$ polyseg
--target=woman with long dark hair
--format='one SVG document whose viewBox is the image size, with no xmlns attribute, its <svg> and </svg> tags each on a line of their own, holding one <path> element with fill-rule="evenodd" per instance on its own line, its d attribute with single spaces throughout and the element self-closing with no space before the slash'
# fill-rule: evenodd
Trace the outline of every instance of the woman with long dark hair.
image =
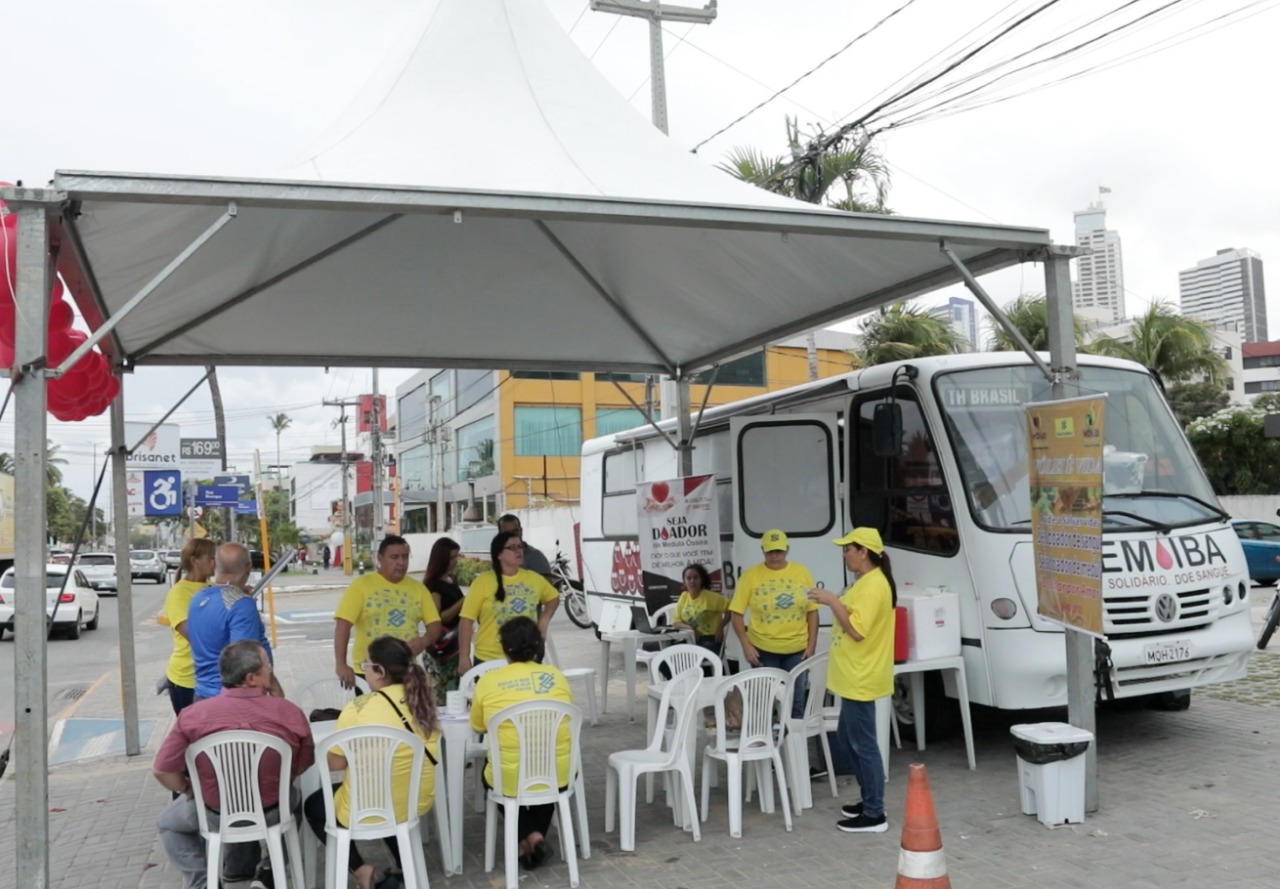
<svg viewBox="0 0 1280 889">
<path fill-rule="evenodd" d="M 475 664 L 504 657 L 498 631 L 509 620 L 522 616 L 535 620 L 544 639 L 549 622 L 559 604 L 559 593 L 543 576 L 523 568 L 524 543 L 517 534 L 502 531 L 492 539 L 490 550 L 493 571 L 478 575 L 470 585 L 460 612 L 459 635 L 459 673 L 464 674 Z M 473 636 L 475 641 L 475 657 L 471 653 Z"/>
<path fill-rule="evenodd" d="M 166 672 L 169 696 L 175 716 L 194 701 L 195 667 L 187 632 L 187 616 L 190 603 L 194 595 L 207 586 L 215 572 L 215 559 L 216 545 L 213 540 L 202 538 L 189 541 L 181 551 L 179 579 L 166 595 L 162 614 L 171 631 L 173 647 Z"/>
<path fill-rule="evenodd" d="M 371 693 L 358 696 L 344 708 L 337 721 L 337 730 L 369 725 L 402 728 L 418 736 L 426 746 L 416 810 L 419 817 L 429 812 L 434 800 L 435 765 L 439 757 L 439 724 L 434 694 L 425 671 L 414 659 L 407 642 L 390 636 L 381 636 L 370 643 L 362 669 Z M 398 818 L 408 816 L 408 793 L 412 754 L 403 745 L 397 752 L 392 765 L 393 801 Z M 393 889 L 399 882 L 393 870 L 375 884 L 373 865 L 366 863 L 352 841 L 349 858 L 351 875 L 359 889 Z M 306 817 L 321 844 L 326 841 L 323 791 L 316 791 L 303 803 Z M 334 786 L 335 817 L 339 824 L 347 825 L 350 814 L 350 792 L 345 784 Z M 394 856 L 397 870 L 402 869 L 402 853 L 394 836 L 383 839 Z M 332 770 L 345 770 L 348 764 L 342 755 L 328 753 L 328 762 Z"/>
<path fill-rule="evenodd" d="M 673 614 L 673 625 L 695 631 L 695 643 L 719 655 L 723 645 L 724 629 L 728 619 L 728 600 L 723 596 L 711 590 L 711 578 L 706 568 L 701 563 L 692 563 L 685 568 L 682 577 L 684 587 Z"/>
<path fill-rule="evenodd" d="M 827 686 L 841 701 L 836 737 L 851 753 L 855 776 L 861 791 L 861 802 L 843 806 L 837 827 L 844 832 L 886 832 L 883 762 L 878 745 L 875 716 L 876 700 L 893 694 L 894 677 L 893 660 L 894 612 L 896 589 L 889 558 L 878 530 L 861 526 L 832 542 L 842 547 L 845 566 L 858 578 L 840 597 L 828 589 L 811 588 L 807 598 L 830 608 L 834 619 L 828 661 Z"/>
<path fill-rule="evenodd" d="M 529 617 L 517 616 L 504 623 L 499 634 L 507 665 L 488 671 L 478 679 L 470 713 L 471 727 L 479 732 L 485 732 L 488 720 L 507 707 L 531 700 L 573 702 L 566 678 L 557 668 L 539 663 L 544 651 L 544 635 Z M 520 862 L 527 869 L 534 869 L 544 862 L 551 851 L 544 838 L 556 809 L 555 803 L 520 807 L 518 825 Z M 502 792 L 512 796 L 518 783 L 519 760 L 521 753 L 517 731 L 512 723 L 504 723 L 497 732 L 502 762 L 486 764 L 484 775 L 486 786 L 493 787 L 493 768 L 502 769 Z M 573 777 L 570 773 L 571 742 L 569 726 L 562 723 L 557 742 L 557 775 L 560 788 L 566 788 Z"/>
<path fill-rule="evenodd" d="M 443 632 L 435 644 L 427 649 L 426 668 L 435 690 L 437 705 L 444 705 L 446 692 L 458 689 L 458 627 L 464 595 L 454 579 L 461 545 L 448 537 L 437 539 L 432 548 L 423 580 L 431 594 L 442 620 Z"/>
</svg>

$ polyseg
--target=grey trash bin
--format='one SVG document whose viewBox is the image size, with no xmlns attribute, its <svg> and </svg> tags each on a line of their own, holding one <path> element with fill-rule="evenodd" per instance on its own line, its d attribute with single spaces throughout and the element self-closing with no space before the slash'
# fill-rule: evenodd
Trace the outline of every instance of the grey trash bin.
<svg viewBox="0 0 1280 889">
<path fill-rule="evenodd" d="M 1064 723 L 1017 724 L 1010 729 L 1016 750 L 1022 813 L 1036 815 L 1045 826 L 1055 827 L 1065 823 L 1080 823 L 1084 822 L 1086 772 L 1084 755 L 1094 736 L 1089 731 Z"/>
</svg>

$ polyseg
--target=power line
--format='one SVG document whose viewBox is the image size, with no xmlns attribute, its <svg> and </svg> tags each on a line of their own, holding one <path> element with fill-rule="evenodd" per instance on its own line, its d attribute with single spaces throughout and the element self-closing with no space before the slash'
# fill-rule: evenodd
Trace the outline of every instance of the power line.
<svg viewBox="0 0 1280 889">
<path fill-rule="evenodd" d="M 845 52 L 857 43 L 913 4 L 916 0 L 907 0 L 904 4 L 889 13 L 865 31 L 855 37 L 842 47 L 796 78 L 791 82 L 726 125 L 695 145 L 691 150 L 695 154 L 701 147 L 738 124 L 788 91 Z"/>
</svg>

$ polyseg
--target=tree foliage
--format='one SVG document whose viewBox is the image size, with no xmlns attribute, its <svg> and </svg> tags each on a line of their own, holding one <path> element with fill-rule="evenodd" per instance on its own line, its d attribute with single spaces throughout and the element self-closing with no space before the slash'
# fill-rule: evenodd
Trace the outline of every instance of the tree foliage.
<svg viewBox="0 0 1280 889">
<path fill-rule="evenodd" d="M 935 355 L 951 354 L 960 351 L 961 344 L 958 336 L 952 328 L 923 309 L 902 302 L 881 308 L 863 318 L 860 330 L 861 344 L 852 353 L 854 366 L 869 366 L 895 361 Z"/>
<path fill-rule="evenodd" d="M 1023 294 L 1004 307 L 1005 314 L 1011 323 L 1037 352 L 1050 350 L 1047 299 L 1045 295 Z M 992 317 L 988 322 L 991 329 L 991 338 L 987 347 L 992 351 L 1017 351 L 1021 348 L 1007 329 Z M 1073 314 L 1074 339 L 1078 350 L 1085 351 L 1082 347 L 1085 327 L 1082 318 Z"/>
<path fill-rule="evenodd" d="M 1156 302 L 1141 316 L 1134 320 L 1126 338 L 1099 337 L 1089 345 L 1094 353 L 1132 360 L 1157 372 L 1167 384 L 1203 377 L 1213 382 L 1222 383 L 1227 375 L 1226 363 L 1214 348 L 1209 326 L 1197 320 L 1183 317 L 1171 305 Z"/>
<path fill-rule="evenodd" d="M 1188 438 L 1201 462 L 1216 493 L 1220 495 L 1266 495 L 1280 493 L 1280 439 L 1266 439 L 1263 434 L 1264 418 L 1269 411 L 1256 405 L 1249 406 L 1232 406 L 1190 423 L 1186 430 Z"/>
<path fill-rule="evenodd" d="M 806 150 L 821 134 L 801 134 L 797 119 L 786 117 L 786 126 L 789 154 L 771 155 L 751 147 L 735 147 L 717 167 L 737 178 L 803 201 L 852 212 L 875 213 L 891 213 L 886 203 L 890 179 L 889 167 L 880 152 L 868 143 L 823 153 L 817 162 L 808 163 L 784 180 L 780 178 L 795 158 L 806 156 Z"/>
<path fill-rule="evenodd" d="M 1180 423 L 1184 428 L 1192 422 L 1215 413 L 1228 405 L 1230 396 L 1226 388 L 1220 384 L 1205 380 L 1201 381 L 1175 383 L 1168 387 L 1167 396 L 1171 406 Z"/>
</svg>

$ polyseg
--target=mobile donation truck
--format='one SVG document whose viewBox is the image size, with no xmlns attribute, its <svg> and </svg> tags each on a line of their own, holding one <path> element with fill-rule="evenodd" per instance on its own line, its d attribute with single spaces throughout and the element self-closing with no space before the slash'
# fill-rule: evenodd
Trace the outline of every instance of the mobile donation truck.
<svg viewBox="0 0 1280 889">
<path fill-rule="evenodd" d="M 726 595 L 742 571 L 761 560 L 760 538 L 767 529 L 780 528 L 788 534 L 792 560 L 806 565 L 821 585 L 841 589 L 849 582 L 835 538 L 853 526 L 875 526 L 883 535 L 901 595 L 941 586 L 958 595 L 961 644 L 971 702 L 1012 710 L 1066 705 L 1067 685 L 1064 629 L 1037 614 L 1025 404 L 1051 399 L 1049 382 L 1025 354 L 1007 352 L 948 355 L 884 364 L 705 410 L 694 438 L 693 473 L 715 475 L 723 557 L 719 572 Z M 1102 566 L 1105 647 L 1099 646 L 1099 689 L 1118 698 L 1160 694 L 1173 706 L 1185 706 L 1187 689 L 1243 677 L 1254 640 L 1249 619 L 1249 579 L 1241 545 L 1152 373 L 1130 361 L 1081 355 L 1078 364 L 1080 393 L 1106 393 Z M 678 453 L 651 425 L 589 440 L 582 449 L 582 541 L 584 580 L 593 597 L 639 596 L 633 568 L 638 553 L 636 483 L 678 477 Z M 887 452 L 875 409 L 893 401 L 902 433 Z M 940 681 L 928 691 L 936 705 L 943 690 Z"/>
</svg>

